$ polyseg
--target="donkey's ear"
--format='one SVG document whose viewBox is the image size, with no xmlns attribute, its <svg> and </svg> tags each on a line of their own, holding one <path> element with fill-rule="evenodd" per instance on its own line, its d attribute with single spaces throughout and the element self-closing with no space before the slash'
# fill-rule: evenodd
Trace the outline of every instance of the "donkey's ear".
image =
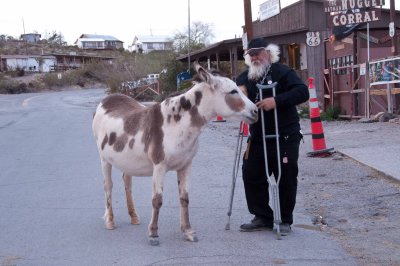
<svg viewBox="0 0 400 266">
<path fill-rule="evenodd" d="M 205 82 L 210 83 L 211 81 L 211 76 L 209 72 L 204 69 L 196 60 L 193 64 L 193 66 L 198 74 L 199 79 Z"/>
</svg>

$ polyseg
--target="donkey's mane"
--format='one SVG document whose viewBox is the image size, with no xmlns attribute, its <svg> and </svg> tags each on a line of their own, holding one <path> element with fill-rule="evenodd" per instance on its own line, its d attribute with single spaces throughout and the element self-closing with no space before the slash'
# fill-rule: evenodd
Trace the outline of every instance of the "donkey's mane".
<svg viewBox="0 0 400 266">
<path fill-rule="evenodd" d="M 165 99 L 170 98 L 184 94 L 188 91 L 194 87 L 194 85 L 192 85 L 192 86 L 183 90 L 177 91 L 172 92 L 167 95 Z"/>
<path fill-rule="evenodd" d="M 172 92 L 168 94 L 165 98 L 165 99 L 170 98 L 184 94 L 188 91 L 193 88 L 196 83 L 200 83 L 205 81 L 199 76 L 201 75 L 197 74 L 193 76 L 192 81 L 194 84 L 190 87 L 183 90 Z M 216 69 L 210 69 L 208 72 L 214 76 L 227 77 L 225 74 Z"/>
<path fill-rule="evenodd" d="M 214 76 L 227 77 L 225 74 L 216 69 L 210 69 L 208 72 Z M 193 82 L 199 83 L 205 81 L 203 80 L 202 80 L 199 74 L 196 74 L 193 78 Z"/>
</svg>

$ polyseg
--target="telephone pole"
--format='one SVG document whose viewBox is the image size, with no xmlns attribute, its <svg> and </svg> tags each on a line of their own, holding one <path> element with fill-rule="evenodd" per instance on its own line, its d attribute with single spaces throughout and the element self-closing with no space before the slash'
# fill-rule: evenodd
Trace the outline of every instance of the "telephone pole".
<svg viewBox="0 0 400 266">
<path fill-rule="evenodd" d="M 253 38 L 252 15 L 251 4 L 251 0 L 244 0 L 244 11 L 245 27 L 245 31 L 247 35 L 247 40 L 251 40 Z"/>
<path fill-rule="evenodd" d="M 394 35 L 392 38 L 392 55 L 396 56 L 398 54 L 397 47 L 397 35 L 396 31 L 395 29 Z M 390 0 L 390 20 L 391 22 L 396 23 L 395 20 L 395 0 Z M 396 29 L 396 25 L 394 25 L 394 30 L 395 28 Z"/>
<path fill-rule="evenodd" d="M 191 45 L 190 40 L 191 36 L 190 31 L 190 0 L 188 0 L 188 68 L 187 72 L 190 73 L 191 67 L 190 68 L 191 63 L 190 54 L 191 50 L 190 43 Z"/>
</svg>

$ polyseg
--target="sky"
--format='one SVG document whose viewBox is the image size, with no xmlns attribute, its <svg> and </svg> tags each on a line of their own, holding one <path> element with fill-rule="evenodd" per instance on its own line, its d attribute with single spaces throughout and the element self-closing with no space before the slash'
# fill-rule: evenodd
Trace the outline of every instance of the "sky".
<svg viewBox="0 0 400 266">
<path fill-rule="evenodd" d="M 38 32 L 44 39 L 55 31 L 62 34 L 66 42 L 71 45 L 78 39 L 81 34 L 89 34 L 110 35 L 124 42 L 124 47 L 128 48 L 136 35 L 168 35 L 173 36 L 175 32 L 184 32 L 187 28 L 189 19 L 188 12 L 188 5 L 190 1 L 190 23 L 197 21 L 210 24 L 215 36 L 212 43 L 224 40 L 242 36 L 242 27 L 244 23 L 244 8 L 243 0 L 133 0 L 129 1 L 117 0 L 109 1 L 75 0 L 60 1 L 54 0 L 1 0 L 0 34 L 8 35 L 18 39 L 21 34 Z M 257 19 L 258 15 L 259 5 L 267 0 L 251 0 L 253 20 Z M 281 0 L 281 7 L 285 2 L 292 3 L 298 0 Z"/>
<path fill-rule="evenodd" d="M 243 0 L 135 0 L 128 1 L 120 0 L 107 1 L 73 0 L 59 1 L 55 0 L 1 0 L 0 34 L 12 36 L 17 39 L 24 33 L 40 33 L 44 39 L 55 31 L 62 34 L 69 45 L 73 45 L 81 34 L 89 34 L 110 35 L 124 42 L 125 49 L 131 44 L 135 35 L 167 35 L 172 37 L 175 32 L 184 32 L 187 28 L 189 19 L 188 12 L 188 5 L 190 1 L 190 23 L 197 21 L 211 25 L 215 37 L 211 43 L 242 36 L 242 27 L 244 23 L 244 5 Z M 253 21 L 258 18 L 259 5 L 267 0 L 251 0 Z M 281 0 L 281 9 L 289 5 L 299 0 Z"/>
</svg>

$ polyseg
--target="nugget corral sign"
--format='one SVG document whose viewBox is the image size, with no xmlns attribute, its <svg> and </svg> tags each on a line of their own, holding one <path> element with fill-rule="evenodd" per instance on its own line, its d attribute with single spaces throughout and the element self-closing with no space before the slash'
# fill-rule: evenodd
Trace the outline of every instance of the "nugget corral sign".
<svg viewBox="0 0 400 266">
<path fill-rule="evenodd" d="M 380 9 L 374 9 L 372 8 L 384 5 L 384 0 L 328 0 L 324 2 L 324 11 L 331 14 L 332 19 L 330 20 L 330 24 L 334 26 L 342 26 L 350 24 L 356 24 L 370 22 L 379 20 L 380 13 Z"/>
<path fill-rule="evenodd" d="M 346 11 L 350 9 L 362 9 L 381 6 L 384 5 L 384 0 L 326 0 L 328 1 L 324 1 L 324 8 L 325 12 L 331 12 Z"/>
</svg>

